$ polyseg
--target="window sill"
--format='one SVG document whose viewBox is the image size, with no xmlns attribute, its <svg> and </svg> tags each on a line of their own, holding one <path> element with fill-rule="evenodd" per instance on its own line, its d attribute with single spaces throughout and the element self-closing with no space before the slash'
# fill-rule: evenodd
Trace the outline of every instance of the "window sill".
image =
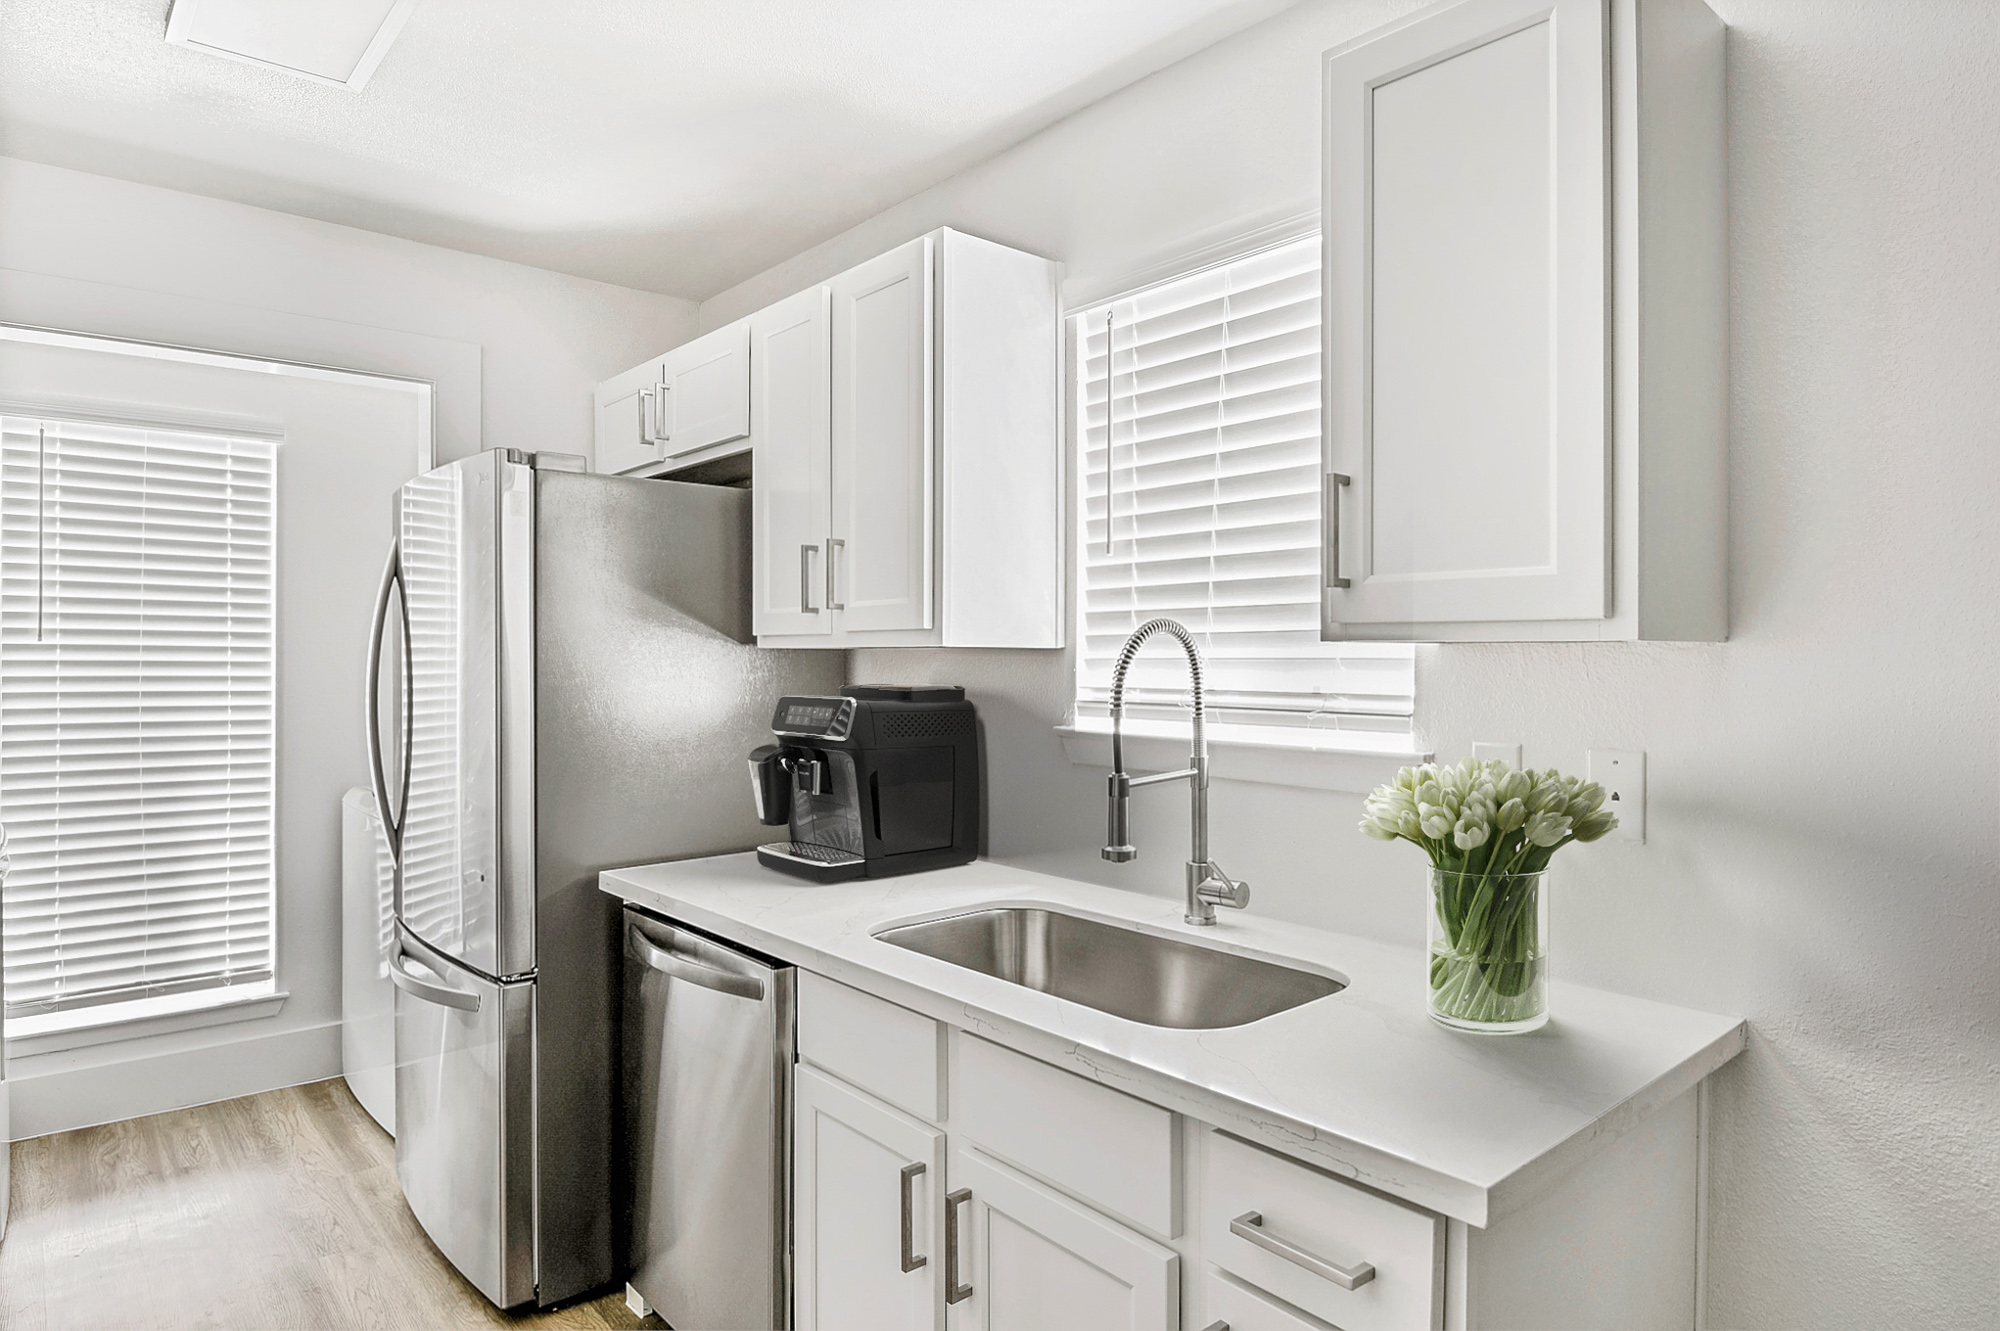
<svg viewBox="0 0 2000 1331">
<path fill-rule="evenodd" d="M 1431 760 L 1409 733 L 1236 725 L 1209 727 L 1208 743 L 1211 778 L 1362 794 L 1393 778 L 1401 767 Z M 1128 769 L 1138 772 L 1175 770 L 1186 767 L 1190 740 L 1187 725 L 1129 720 L 1124 727 L 1124 751 Z M 1107 719 L 1083 717 L 1055 728 L 1071 764 L 1110 768 L 1110 727 Z"/>
<path fill-rule="evenodd" d="M 5 1021 L 5 1051 L 8 1058 L 19 1058 L 273 1016 L 281 1010 L 290 995 L 269 982 L 107 1005 L 101 1009 L 80 1009 Z"/>
</svg>

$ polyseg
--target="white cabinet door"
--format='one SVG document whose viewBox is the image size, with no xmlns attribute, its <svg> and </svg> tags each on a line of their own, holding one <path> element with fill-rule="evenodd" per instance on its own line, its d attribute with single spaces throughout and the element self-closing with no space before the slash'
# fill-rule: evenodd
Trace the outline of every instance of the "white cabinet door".
<svg viewBox="0 0 2000 1331">
<path fill-rule="evenodd" d="M 801 1331 L 936 1331 L 943 1319 L 941 1247 L 934 1241 L 944 1166 L 943 1134 L 806 1066 L 797 1069 L 794 1123 L 794 1320 Z"/>
<path fill-rule="evenodd" d="M 675 458 L 700 449 L 749 437 L 753 426 L 750 399 L 750 320 L 744 319 L 710 333 L 668 353 L 662 362 L 659 432 L 663 457 Z"/>
<path fill-rule="evenodd" d="M 753 414 L 757 424 L 753 445 L 753 627 L 759 638 L 826 638 L 831 632 L 833 615 L 825 610 L 829 445 L 829 312 L 827 288 L 818 286 L 758 312 L 747 321 Z"/>
<path fill-rule="evenodd" d="M 1607 280 L 1608 134 L 1605 0 L 1462 0 L 1328 54 L 1325 67 L 1326 368 L 1325 635 L 1335 639 L 1347 625 L 1604 619 L 1609 611 Z"/>
<path fill-rule="evenodd" d="M 655 405 L 662 363 L 657 358 L 600 384 L 595 395 L 594 470 L 601 474 L 616 474 L 659 462 L 660 449 L 652 437 Z"/>
<path fill-rule="evenodd" d="M 931 628 L 934 572 L 932 239 L 926 236 L 838 276 L 830 283 L 832 310 L 832 520 L 828 550 L 830 606 L 840 611 L 844 633 Z"/>
<path fill-rule="evenodd" d="M 949 1178 L 952 1198 L 970 1192 L 951 1208 L 945 1224 L 961 1226 L 955 1268 L 945 1272 L 946 1285 L 955 1280 L 964 1296 L 950 1307 L 953 1331 L 1173 1331 L 1179 1317 L 1179 1259 L 1174 1252 L 960 1144 L 953 1148 Z"/>
</svg>

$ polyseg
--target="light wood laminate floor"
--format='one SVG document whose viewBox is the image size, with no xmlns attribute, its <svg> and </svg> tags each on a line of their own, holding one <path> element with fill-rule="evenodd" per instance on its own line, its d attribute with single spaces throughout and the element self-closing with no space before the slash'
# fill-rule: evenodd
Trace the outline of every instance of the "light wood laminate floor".
<svg viewBox="0 0 2000 1331">
<path fill-rule="evenodd" d="M 263 1328 L 660 1327 L 664 1322 L 632 1317 L 617 1293 L 547 1313 L 513 1319 L 495 1310 L 431 1245 L 403 1201 L 395 1176 L 392 1141 L 336 1080 L 21 1142 L 12 1147 L 11 1217 L 0 1247 L 0 1327 L 8 1331 L 143 1328 L 153 1331 L 250 1331 Z"/>
</svg>

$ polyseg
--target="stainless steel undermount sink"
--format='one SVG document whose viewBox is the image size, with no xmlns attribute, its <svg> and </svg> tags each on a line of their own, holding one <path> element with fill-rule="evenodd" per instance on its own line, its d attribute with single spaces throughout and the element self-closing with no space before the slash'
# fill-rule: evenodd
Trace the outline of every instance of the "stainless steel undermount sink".
<svg viewBox="0 0 2000 1331">
<path fill-rule="evenodd" d="M 1346 983 L 1328 976 L 1044 908 L 994 907 L 879 931 L 874 936 L 885 942 L 1146 1025 L 1177 1029 L 1216 1029 L 1243 1025 L 1340 991 Z"/>
</svg>

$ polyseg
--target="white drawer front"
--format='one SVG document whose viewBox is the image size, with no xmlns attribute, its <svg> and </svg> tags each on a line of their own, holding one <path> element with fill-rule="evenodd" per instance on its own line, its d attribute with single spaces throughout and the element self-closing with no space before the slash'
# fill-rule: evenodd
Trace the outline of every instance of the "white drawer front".
<svg viewBox="0 0 2000 1331">
<path fill-rule="evenodd" d="M 798 975 L 797 1008 L 798 1047 L 801 1058 L 928 1122 L 941 1122 L 945 1114 L 941 1027 L 933 1019 L 803 970 Z"/>
<path fill-rule="evenodd" d="M 960 1034 L 952 1131 L 988 1151 L 1158 1235 L 1171 1238 L 1179 1234 L 1176 1182 L 1179 1174 L 1173 1113 L 992 1043 Z"/>
<path fill-rule="evenodd" d="M 1219 1267 L 1347 1331 L 1393 1331 L 1441 1325 L 1444 1219 L 1382 1197 L 1294 1161 L 1213 1131 L 1206 1135 L 1200 1200 L 1204 1253 Z M 1312 1268 L 1313 1259 L 1352 1271 L 1367 1263 L 1374 1275 L 1350 1290 Z M 1254 1213 L 1260 1220 L 1254 1227 L 1272 1243 L 1267 1247 L 1232 1231 L 1232 1223 Z"/>
<path fill-rule="evenodd" d="M 1322 1324 L 1308 1320 L 1287 1307 L 1221 1273 L 1210 1270 L 1203 1281 L 1204 1308 L 1203 1331 L 1216 1331 L 1216 1323 L 1223 1323 L 1228 1331 L 1323 1331 Z"/>
</svg>

